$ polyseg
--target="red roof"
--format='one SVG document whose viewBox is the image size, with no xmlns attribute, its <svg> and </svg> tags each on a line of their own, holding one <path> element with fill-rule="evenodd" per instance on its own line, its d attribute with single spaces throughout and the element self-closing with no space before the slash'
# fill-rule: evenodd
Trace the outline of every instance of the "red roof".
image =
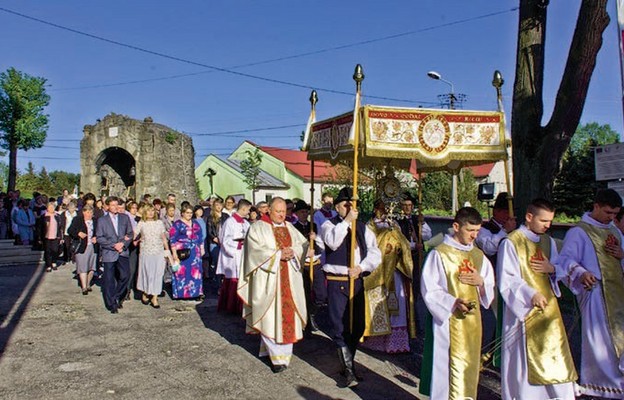
<svg viewBox="0 0 624 400">
<path fill-rule="evenodd" d="M 307 152 L 298 150 L 293 150 L 267 146 L 260 146 L 253 144 L 266 153 L 284 162 L 286 168 L 293 173 L 301 177 L 306 181 L 311 181 L 311 162 L 307 158 Z M 336 178 L 336 167 L 331 166 L 329 163 L 322 161 L 315 161 L 314 178 L 315 182 L 333 182 Z"/>
<path fill-rule="evenodd" d="M 469 167 L 476 179 L 477 178 L 481 178 L 489 176 L 495 164 L 496 163 L 490 163 L 486 164 Z"/>
</svg>

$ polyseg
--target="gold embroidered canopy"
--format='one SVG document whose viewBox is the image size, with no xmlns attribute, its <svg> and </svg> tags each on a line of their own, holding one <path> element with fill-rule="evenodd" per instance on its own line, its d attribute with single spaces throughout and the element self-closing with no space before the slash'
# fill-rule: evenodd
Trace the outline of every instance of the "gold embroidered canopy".
<svg viewBox="0 0 624 400">
<path fill-rule="evenodd" d="M 355 133 L 354 120 L 359 119 L 357 132 L 359 135 L 360 163 L 369 165 L 380 161 L 379 158 L 387 159 L 401 166 L 409 165 L 410 160 L 416 160 L 418 172 L 424 172 L 438 170 L 456 170 L 462 167 L 507 159 L 507 141 L 505 137 L 505 120 L 503 112 L 494 111 L 444 110 L 439 109 L 405 108 L 366 105 L 359 108 L 357 113 L 351 112 L 309 124 L 304 139 L 303 150 L 307 150 L 309 160 L 325 160 L 335 163 L 341 160 L 351 161 L 353 157 Z"/>
</svg>

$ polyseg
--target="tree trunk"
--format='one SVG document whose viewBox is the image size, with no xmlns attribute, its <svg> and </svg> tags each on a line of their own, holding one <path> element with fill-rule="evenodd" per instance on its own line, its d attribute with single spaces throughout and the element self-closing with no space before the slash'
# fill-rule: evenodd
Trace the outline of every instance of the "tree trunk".
<svg viewBox="0 0 624 400">
<path fill-rule="evenodd" d="M 8 191 L 14 191 L 16 186 L 17 172 L 17 154 L 18 148 L 16 144 L 11 144 L 9 150 L 9 162 Z"/>
<path fill-rule="evenodd" d="M 565 69 L 557 95 L 552 117 L 544 128 L 541 124 L 543 113 L 543 85 L 545 32 L 548 0 L 520 0 L 519 28 L 516 71 L 513 100 L 511 129 L 513 146 L 514 180 L 515 206 L 523 213 L 528 203 L 535 197 L 551 198 L 553 183 L 558 172 L 561 160 L 579 123 L 598 52 L 602 44 L 602 35 L 609 22 L 609 17 L 606 11 L 607 0 L 582 0 L 576 26 Z"/>
</svg>

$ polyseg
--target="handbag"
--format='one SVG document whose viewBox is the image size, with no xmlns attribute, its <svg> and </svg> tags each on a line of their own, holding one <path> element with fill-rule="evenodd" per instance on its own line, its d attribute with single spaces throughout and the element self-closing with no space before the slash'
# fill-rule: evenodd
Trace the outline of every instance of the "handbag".
<svg viewBox="0 0 624 400">
<path fill-rule="evenodd" d="M 80 238 L 74 238 L 71 240 L 70 249 L 70 253 L 73 254 L 78 254 L 78 251 L 81 245 L 82 241 Z"/>
<path fill-rule="evenodd" d="M 191 249 L 187 248 L 184 248 L 180 250 L 177 250 L 177 255 L 179 260 L 182 261 L 186 260 L 190 257 L 191 253 Z"/>
</svg>

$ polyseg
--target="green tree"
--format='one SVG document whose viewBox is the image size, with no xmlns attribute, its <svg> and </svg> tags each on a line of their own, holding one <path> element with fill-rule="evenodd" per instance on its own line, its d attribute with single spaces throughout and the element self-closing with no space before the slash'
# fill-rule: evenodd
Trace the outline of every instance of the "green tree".
<svg viewBox="0 0 624 400">
<path fill-rule="evenodd" d="M 65 188 L 71 193 L 73 191 L 74 187 L 80 184 L 80 174 L 78 174 L 62 171 L 55 170 L 49 173 L 49 177 L 52 184 L 52 190 L 55 195 L 60 195 Z"/>
<path fill-rule="evenodd" d="M 17 150 L 26 150 L 42 147 L 45 141 L 48 124 L 48 115 L 43 113 L 44 108 L 49 104 L 50 97 L 46 94 L 45 87 L 46 79 L 39 77 L 34 77 L 21 72 L 13 68 L 9 68 L 6 72 L 0 73 L 0 147 L 9 151 L 9 167 L 8 190 L 15 190 L 17 175 Z"/>
<path fill-rule="evenodd" d="M 564 213 L 568 216 L 579 216 L 588 209 L 592 202 L 596 189 L 607 187 L 604 182 L 596 182 L 595 177 L 594 154 L 593 148 L 597 146 L 615 143 L 619 143 L 619 135 L 608 125 L 600 125 L 594 122 L 579 127 L 571 140 L 570 145 L 563 157 L 561 171 L 555 180 L 553 191 L 553 200 L 559 213 Z"/>
<path fill-rule="evenodd" d="M 487 211 L 483 203 L 479 202 L 477 197 L 478 187 L 477 182 L 471 169 L 467 168 L 463 168 L 459 176 L 458 185 L 458 207 L 462 208 L 464 204 L 469 203 L 473 207 L 477 209 L 481 212 Z"/>
<path fill-rule="evenodd" d="M 6 192 L 7 191 L 8 183 L 8 165 L 4 161 L 0 161 L 0 191 Z M 0 152 L 0 156 L 3 156 L 2 152 Z"/>
<path fill-rule="evenodd" d="M 38 175 L 35 171 L 34 163 L 29 162 L 25 174 L 18 174 L 16 182 L 16 188 L 20 190 L 23 194 L 22 197 L 27 197 L 31 195 L 35 191 L 40 191 L 40 180 Z"/>
<path fill-rule="evenodd" d="M 423 177 L 423 208 L 433 212 L 442 211 L 441 214 L 451 214 L 452 206 L 452 178 L 451 174 L 445 171 L 426 173 Z M 458 207 L 462 208 L 465 203 L 468 203 L 482 212 L 486 211 L 484 205 L 477 200 L 477 183 L 473 173 L 469 168 L 463 168 L 459 175 L 457 191 L 458 203 Z"/>
<path fill-rule="evenodd" d="M 452 181 L 451 176 L 448 172 L 440 171 L 439 172 L 435 172 L 423 174 L 422 181 L 423 189 L 422 197 L 423 209 L 451 210 L 452 206 L 451 191 L 452 193 Z"/>
<path fill-rule="evenodd" d="M 255 204 L 255 193 L 257 189 L 259 182 L 258 178 L 261 171 L 260 167 L 262 160 L 262 154 L 258 148 L 255 148 L 253 151 L 249 149 L 245 151 L 247 157 L 243 160 L 240 163 L 241 170 L 244 177 L 244 181 L 247 185 L 247 188 L 252 191 L 252 203 Z"/>
<path fill-rule="evenodd" d="M 40 192 L 46 194 L 50 196 L 55 196 L 63 192 L 58 192 L 54 189 L 53 184 L 47 171 L 45 167 L 42 167 L 38 177 L 39 179 L 39 184 Z"/>
<path fill-rule="evenodd" d="M 514 196 L 522 216 L 525 206 L 535 197 L 551 198 L 554 181 L 560 167 L 560 163 L 580 121 L 589 85 L 596 63 L 597 55 L 602 45 L 602 36 L 610 20 L 607 10 L 608 0 L 582 0 L 564 71 L 560 83 L 551 117 L 546 124 L 542 125 L 544 111 L 543 102 L 543 92 L 547 13 L 549 0 L 520 0 L 518 38 L 511 124 L 511 132 L 513 143 L 514 182 Z"/>
</svg>

